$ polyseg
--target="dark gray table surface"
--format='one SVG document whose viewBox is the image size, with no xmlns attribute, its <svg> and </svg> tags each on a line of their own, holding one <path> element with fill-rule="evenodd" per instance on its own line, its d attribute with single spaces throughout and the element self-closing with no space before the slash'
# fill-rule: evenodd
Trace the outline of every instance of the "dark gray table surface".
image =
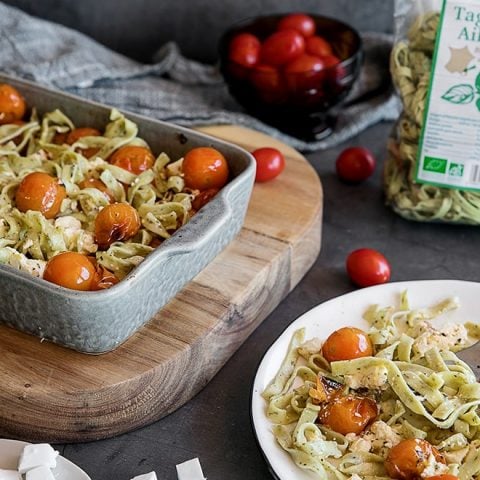
<svg viewBox="0 0 480 480">
<path fill-rule="evenodd" d="M 479 280 L 479 247 L 480 229 L 472 227 L 413 223 L 402 219 L 384 206 L 381 183 L 381 173 L 387 136 L 391 125 L 381 123 L 350 141 L 347 145 L 361 145 L 370 148 L 376 155 L 378 163 L 375 175 L 364 183 L 356 186 L 342 184 L 336 177 L 334 169 L 335 158 L 346 145 L 308 156 L 321 178 L 324 190 L 323 246 L 317 261 L 301 282 L 251 336 L 203 391 L 178 411 L 150 426 L 112 439 L 85 444 L 63 445 L 59 448 L 62 454 L 85 470 L 93 480 L 128 480 L 135 475 L 155 470 L 160 480 L 176 480 L 175 465 L 194 457 L 199 457 L 206 477 L 210 480 L 268 480 L 272 478 L 257 446 L 250 422 L 249 408 L 251 387 L 257 366 L 266 350 L 291 321 L 317 304 L 355 289 L 346 276 L 344 262 L 348 253 L 356 248 L 369 247 L 382 251 L 390 261 L 392 269 L 392 281 L 427 279 L 450 279 Z"/>
</svg>

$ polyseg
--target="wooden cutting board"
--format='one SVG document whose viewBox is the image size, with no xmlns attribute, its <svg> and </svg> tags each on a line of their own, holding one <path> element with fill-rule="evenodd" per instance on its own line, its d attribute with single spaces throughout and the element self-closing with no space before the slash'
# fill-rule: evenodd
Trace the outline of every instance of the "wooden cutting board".
<svg viewBox="0 0 480 480">
<path fill-rule="evenodd" d="M 109 437 L 144 426 L 177 409 L 201 390 L 262 321 L 295 286 L 314 262 L 320 250 L 322 206 L 323 199 L 321 185 L 314 169 L 297 151 L 263 134 L 235 126 L 202 127 L 204 132 L 235 143 L 250 151 L 261 146 L 274 146 L 286 155 L 287 167 L 280 177 L 271 182 L 255 185 L 244 226 L 237 238 L 144 327 L 115 351 L 99 356 L 86 355 L 46 342 L 0 325 L 0 437 L 10 437 L 29 441 L 64 442 L 88 441 Z"/>
</svg>

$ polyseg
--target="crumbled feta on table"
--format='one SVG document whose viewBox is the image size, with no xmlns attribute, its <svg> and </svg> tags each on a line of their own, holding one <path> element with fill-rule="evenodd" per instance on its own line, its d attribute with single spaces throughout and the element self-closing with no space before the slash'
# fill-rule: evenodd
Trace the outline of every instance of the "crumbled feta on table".
<svg viewBox="0 0 480 480">
<path fill-rule="evenodd" d="M 150 472 L 148 473 L 133 477 L 131 480 L 157 480 L 157 477 L 155 472 Z"/>
<path fill-rule="evenodd" d="M 176 466 L 177 472 L 178 480 L 205 480 L 198 457 L 182 463 Z"/>
</svg>

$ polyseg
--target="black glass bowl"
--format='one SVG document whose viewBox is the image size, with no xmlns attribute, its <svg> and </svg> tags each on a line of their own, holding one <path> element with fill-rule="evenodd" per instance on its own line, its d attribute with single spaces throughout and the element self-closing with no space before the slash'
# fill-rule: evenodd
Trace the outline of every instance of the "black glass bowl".
<svg viewBox="0 0 480 480">
<path fill-rule="evenodd" d="M 222 37 L 219 44 L 220 68 L 231 94 L 249 113 L 265 122 L 299 138 L 310 140 L 324 138 L 331 133 L 336 120 L 335 112 L 342 104 L 358 76 L 363 58 L 362 41 L 357 31 L 350 26 L 335 19 L 312 14 L 307 14 L 315 20 L 317 34 L 329 42 L 335 55 L 341 62 L 321 70 L 298 73 L 289 73 L 279 70 L 281 77 L 282 87 L 278 88 L 278 75 L 271 72 L 258 70 L 253 67 L 248 68 L 229 59 L 229 47 L 233 38 L 240 33 L 251 33 L 262 41 L 275 32 L 278 22 L 286 15 L 269 15 L 246 20 L 236 24 L 227 30 Z"/>
</svg>

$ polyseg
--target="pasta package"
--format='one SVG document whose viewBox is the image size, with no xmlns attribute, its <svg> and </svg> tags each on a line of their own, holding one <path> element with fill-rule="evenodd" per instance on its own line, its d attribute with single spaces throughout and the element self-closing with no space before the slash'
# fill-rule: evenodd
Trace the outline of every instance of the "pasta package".
<svg viewBox="0 0 480 480">
<path fill-rule="evenodd" d="M 411 220 L 480 225 L 480 2 L 473 0 L 395 0 L 395 32 L 396 40 L 391 56 L 391 74 L 403 106 L 403 112 L 394 127 L 388 143 L 388 150 L 384 173 L 384 186 L 387 204 L 403 217 Z"/>
</svg>

